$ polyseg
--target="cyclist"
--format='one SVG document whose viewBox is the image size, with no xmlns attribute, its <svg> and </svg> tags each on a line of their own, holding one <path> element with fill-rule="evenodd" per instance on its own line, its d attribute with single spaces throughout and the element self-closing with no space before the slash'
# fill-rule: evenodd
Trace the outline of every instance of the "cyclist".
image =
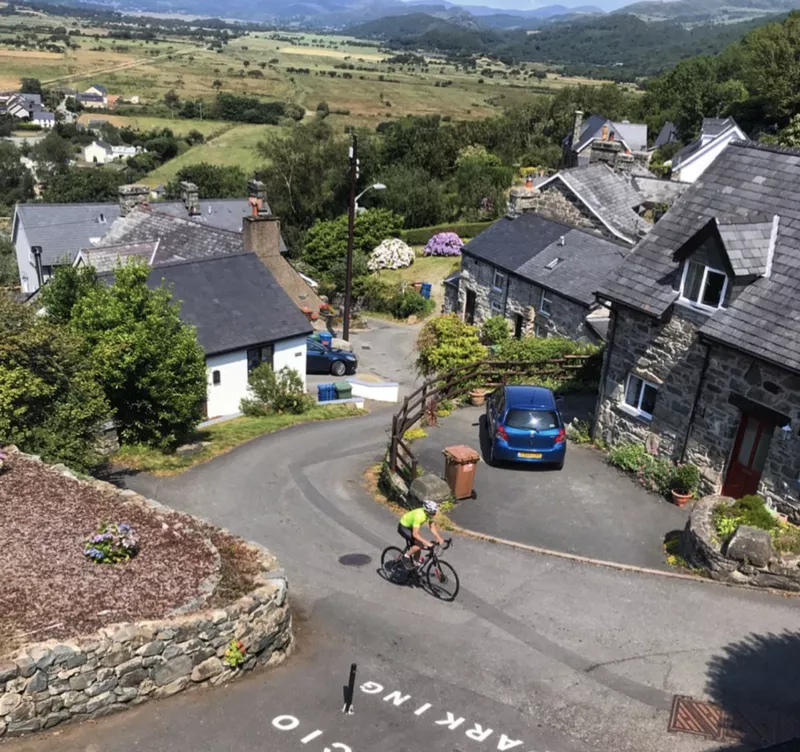
<svg viewBox="0 0 800 752">
<path fill-rule="evenodd" d="M 424 500 L 421 507 L 406 512 L 400 519 L 398 527 L 398 532 L 410 546 L 403 556 L 403 564 L 409 571 L 415 567 L 416 556 L 422 548 L 432 548 L 433 544 L 421 535 L 420 530 L 424 524 L 428 524 L 430 531 L 440 545 L 445 546 L 445 541 L 441 536 L 434 520 L 439 508 L 438 504 L 432 500 Z"/>
</svg>

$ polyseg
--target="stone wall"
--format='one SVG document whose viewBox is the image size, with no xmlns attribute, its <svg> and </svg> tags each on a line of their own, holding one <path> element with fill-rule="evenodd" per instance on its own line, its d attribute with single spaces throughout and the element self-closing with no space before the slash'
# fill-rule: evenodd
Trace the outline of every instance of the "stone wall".
<svg viewBox="0 0 800 752">
<path fill-rule="evenodd" d="M 704 570 L 714 580 L 796 592 L 800 591 L 800 556 L 773 552 L 765 566 L 756 566 L 749 561 L 731 557 L 717 538 L 712 518 L 714 508 L 721 503 L 732 504 L 733 499 L 712 494 L 699 500 L 692 511 L 681 539 L 681 555 L 692 566 Z"/>
<path fill-rule="evenodd" d="M 612 240 L 619 241 L 587 208 L 560 180 L 556 179 L 539 189 L 516 188 L 511 191 L 509 201 L 509 214 L 520 214 L 527 211 L 535 212 L 540 215 L 578 228 L 593 230 Z"/>
<path fill-rule="evenodd" d="M 774 428 L 764 469 L 758 491 L 780 511 L 800 523 L 800 505 L 797 480 L 800 473 L 800 437 L 797 430 L 800 425 L 800 376 L 726 348 L 712 346 L 699 403 L 687 446 L 687 460 L 704 468 L 704 474 L 718 490 L 721 485 L 742 415 L 741 410 L 729 401 L 730 395 L 740 395 L 791 418 L 790 430 L 784 432 L 778 425 Z"/>
<path fill-rule="evenodd" d="M 495 266 L 465 254 L 462 258 L 461 276 L 456 311 L 460 316 L 466 304 L 466 293 L 468 289 L 476 292 L 475 322 L 478 326 L 493 315 L 493 304 L 497 315 L 505 315 L 513 334 L 517 314 L 522 317 L 522 336 L 556 336 L 587 342 L 596 342 L 596 338 L 585 321 L 589 308 L 552 292 L 548 293 L 551 304 L 551 316 L 546 316 L 539 312 L 543 287 L 500 270 L 506 277 L 500 291 L 493 288 Z"/>
<path fill-rule="evenodd" d="M 219 685 L 259 665 L 274 666 L 286 660 L 293 648 L 292 624 L 285 577 L 269 572 L 277 566 L 273 555 L 256 544 L 247 544 L 257 552 L 263 567 L 251 592 L 225 608 L 207 609 L 151 621 L 113 624 L 93 633 L 70 639 L 31 643 L 6 656 L 0 656 L 0 738 L 51 728 L 65 721 L 96 719 L 151 700 L 166 697 L 199 685 Z M 225 666 L 223 657 L 232 639 L 242 641 L 247 658 L 239 668 Z M 125 502 L 144 503 L 158 511 L 162 506 L 130 492 L 121 492 Z"/>
<path fill-rule="evenodd" d="M 685 450 L 684 460 L 698 465 L 702 474 L 702 491 L 712 493 L 721 488 L 742 415 L 741 409 L 729 401 L 733 394 L 790 417 L 790 431 L 775 427 L 758 491 L 780 511 L 795 521 L 800 521 L 800 501 L 798 497 L 798 478 L 800 474 L 800 376 L 722 346 L 700 344 L 696 333 L 705 318 L 679 305 L 668 320 L 660 321 L 629 309 L 615 307 L 609 339 L 612 344 L 605 350 L 604 377 L 597 412 L 595 434 L 612 445 L 624 442 L 655 443 L 661 455 L 679 459 Z M 625 383 L 630 372 L 659 386 L 652 422 L 632 414 L 623 403 Z M 698 404 L 692 418 L 692 407 L 699 389 Z M 701 384 L 707 346 L 708 360 Z"/>
<path fill-rule="evenodd" d="M 692 406 L 703 365 L 705 350 L 697 341 L 696 333 L 700 320 L 693 318 L 692 311 L 677 311 L 665 322 L 629 309 L 614 306 L 609 341 L 613 343 L 605 350 L 604 375 L 597 412 L 595 435 L 612 445 L 624 442 L 643 443 L 649 439 L 658 444 L 658 454 L 675 458 L 682 450 Z M 623 401 L 626 382 L 629 372 L 658 386 L 658 394 L 652 420 L 648 420 L 629 411 Z"/>
</svg>

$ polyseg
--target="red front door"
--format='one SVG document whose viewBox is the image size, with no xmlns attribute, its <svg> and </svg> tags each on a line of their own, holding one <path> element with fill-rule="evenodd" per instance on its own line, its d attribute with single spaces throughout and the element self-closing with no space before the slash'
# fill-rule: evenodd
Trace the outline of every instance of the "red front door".
<svg viewBox="0 0 800 752">
<path fill-rule="evenodd" d="M 752 416 L 743 414 L 741 418 L 728 469 L 722 491 L 723 495 L 739 498 L 746 495 L 756 493 L 761 476 L 765 465 L 774 428 L 774 424 L 762 421 Z"/>
</svg>

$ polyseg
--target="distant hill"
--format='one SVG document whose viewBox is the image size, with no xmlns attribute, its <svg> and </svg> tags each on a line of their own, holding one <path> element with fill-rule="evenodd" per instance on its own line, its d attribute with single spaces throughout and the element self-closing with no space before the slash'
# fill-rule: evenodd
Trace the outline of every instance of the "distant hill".
<svg viewBox="0 0 800 752">
<path fill-rule="evenodd" d="M 565 72 L 624 80 L 631 80 L 660 73 L 685 58 L 700 54 L 715 54 L 754 28 L 767 22 L 766 18 L 737 23 L 699 25 L 689 29 L 672 21 L 648 22 L 632 14 L 616 14 L 575 18 L 565 21 L 558 18 L 543 21 L 534 33 L 520 29 L 507 30 L 500 28 L 470 28 L 463 23 L 420 13 L 412 16 L 392 16 L 351 27 L 348 31 L 354 35 L 381 40 L 388 45 L 400 49 L 421 49 L 454 54 L 488 54 L 510 63 L 529 61 L 564 66 Z M 483 25 L 485 16 L 476 20 Z"/>
<path fill-rule="evenodd" d="M 703 0 L 699 3 L 695 0 L 671 0 L 667 2 L 656 0 L 647 0 L 624 6 L 614 12 L 618 14 L 633 14 L 645 20 L 675 21 L 681 23 L 716 22 L 728 22 L 751 19 L 777 13 L 787 13 L 798 7 L 797 0 Z"/>
</svg>

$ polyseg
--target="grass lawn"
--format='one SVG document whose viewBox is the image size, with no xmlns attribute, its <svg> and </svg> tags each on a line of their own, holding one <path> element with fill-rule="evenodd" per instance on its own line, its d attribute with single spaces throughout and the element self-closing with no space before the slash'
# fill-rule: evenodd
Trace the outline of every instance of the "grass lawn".
<svg viewBox="0 0 800 752">
<path fill-rule="evenodd" d="M 162 476 L 176 475 L 191 467 L 205 462 L 227 452 L 256 437 L 274 432 L 289 426 L 304 423 L 356 416 L 364 413 L 351 405 L 315 406 L 303 414 L 273 414 L 259 418 L 243 417 L 220 423 L 198 431 L 193 441 L 210 442 L 202 450 L 191 456 L 164 453 L 158 450 L 141 446 L 123 446 L 113 457 L 113 464 Z"/>
<path fill-rule="evenodd" d="M 418 256 L 412 265 L 403 269 L 391 270 L 383 270 L 377 273 L 380 278 L 391 282 L 402 281 L 412 282 L 417 281 L 429 282 L 435 286 L 460 268 L 461 257 L 422 257 Z"/>
<path fill-rule="evenodd" d="M 234 123 L 224 121 L 212 120 L 168 118 L 163 118 L 147 116 L 124 116 L 102 113 L 82 112 L 78 121 L 85 124 L 90 120 L 106 120 L 118 127 L 128 127 L 140 131 L 147 131 L 155 129 L 168 128 L 178 137 L 185 136 L 192 130 L 198 131 L 208 138 L 235 127 Z"/>
<path fill-rule="evenodd" d="M 183 167 L 204 162 L 220 166 L 227 165 L 240 166 L 249 178 L 256 169 L 264 166 L 256 151 L 257 144 L 265 139 L 268 134 L 281 132 L 280 126 L 252 125 L 237 125 L 226 131 L 221 135 L 203 144 L 193 147 L 183 154 L 167 162 L 146 176 L 141 182 L 150 186 L 170 182 Z"/>
</svg>

